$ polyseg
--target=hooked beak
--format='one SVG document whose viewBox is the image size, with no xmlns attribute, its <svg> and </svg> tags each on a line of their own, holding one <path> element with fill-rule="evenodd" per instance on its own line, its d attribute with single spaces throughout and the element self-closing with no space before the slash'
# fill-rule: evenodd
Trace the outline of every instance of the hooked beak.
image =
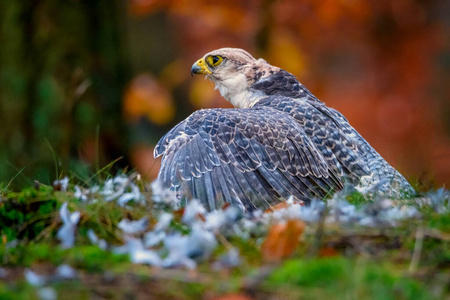
<svg viewBox="0 0 450 300">
<path fill-rule="evenodd" d="M 213 73 L 208 69 L 206 62 L 203 58 L 201 59 L 200 59 L 196 62 L 193 65 L 191 69 L 191 76 L 193 76 L 193 74 L 198 74 L 209 75 Z"/>
</svg>

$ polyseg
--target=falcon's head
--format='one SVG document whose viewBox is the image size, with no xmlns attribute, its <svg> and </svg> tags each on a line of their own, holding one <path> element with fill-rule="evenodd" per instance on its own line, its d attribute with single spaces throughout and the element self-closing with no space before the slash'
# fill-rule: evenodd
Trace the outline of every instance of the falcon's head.
<svg viewBox="0 0 450 300">
<path fill-rule="evenodd" d="M 235 48 L 222 48 L 205 54 L 201 59 L 194 63 L 191 69 L 191 74 L 202 74 L 215 83 L 215 87 L 219 90 L 222 96 L 237 108 L 245 108 L 252 107 L 258 100 L 266 95 L 259 89 L 253 88 L 253 84 L 281 70 L 272 66 L 262 59 L 256 59 L 247 52 L 241 49 Z"/>
</svg>

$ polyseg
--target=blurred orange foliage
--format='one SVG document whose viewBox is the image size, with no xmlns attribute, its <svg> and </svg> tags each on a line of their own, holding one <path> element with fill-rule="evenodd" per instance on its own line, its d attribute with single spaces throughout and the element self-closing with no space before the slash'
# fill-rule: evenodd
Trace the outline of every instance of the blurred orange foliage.
<svg viewBox="0 0 450 300">
<path fill-rule="evenodd" d="M 442 53 L 450 53 L 450 46 L 447 41 L 449 26 L 440 10 L 450 7 L 444 3 L 413 0 L 380 1 L 316 0 L 241 1 L 183 0 L 128 0 L 130 18 L 149 18 L 162 12 L 171 22 L 174 42 L 178 45 L 176 61 L 164 68 L 159 79 L 168 83 L 169 93 L 177 89 L 184 89 L 184 98 L 179 96 L 175 100 L 178 104 L 188 102 L 191 109 L 227 106 L 210 83 L 199 78 L 191 79 L 187 76 L 190 67 L 194 61 L 210 50 L 222 47 L 240 47 L 294 74 L 317 96 L 329 106 L 341 111 L 355 128 L 392 164 L 408 177 L 414 177 L 429 185 L 450 184 L 450 158 L 449 116 L 444 113 L 450 111 L 450 88 L 447 83 L 450 78 L 450 72 L 439 63 Z M 148 87 L 151 92 L 139 92 L 144 87 L 136 87 L 134 82 L 124 99 L 126 115 L 132 118 L 140 113 L 159 124 L 175 119 L 172 106 L 162 104 L 165 100 L 151 100 L 160 92 L 163 98 L 168 98 L 167 93 Z M 181 110 L 178 119 L 185 118 L 191 111 Z M 159 114 L 152 113 L 158 109 Z M 172 76 L 176 79 L 168 80 Z"/>
<path fill-rule="evenodd" d="M 173 119 L 175 111 L 171 96 L 169 92 L 151 76 L 147 74 L 140 74 L 133 79 L 125 93 L 124 98 L 124 111 L 125 117 L 132 121 L 136 121 L 141 117 L 145 117 L 153 123 L 157 125 L 165 125 Z"/>
<path fill-rule="evenodd" d="M 132 146 L 130 150 L 130 160 L 134 167 L 135 166 L 138 172 L 143 175 L 145 179 L 151 180 L 157 177 L 160 168 L 161 162 L 161 158 L 154 158 L 153 153 L 154 147 L 142 143 L 138 144 Z"/>
</svg>

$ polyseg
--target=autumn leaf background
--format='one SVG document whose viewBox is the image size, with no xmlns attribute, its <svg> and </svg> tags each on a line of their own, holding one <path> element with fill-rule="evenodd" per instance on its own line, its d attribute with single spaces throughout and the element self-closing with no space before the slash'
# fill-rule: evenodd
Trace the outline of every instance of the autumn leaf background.
<svg viewBox="0 0 450 300">
<path fill-rule="evenodd" d="M 111 0 L 1 0 L 0 5 L 0 231 L 0 299 L 79 299 L 88 296 L 105 299 L 137 298 L 192 299 L 439 299 L 449 295 L 449 192 L 444 189 L 432 190 L 450 183 L 450 1 L 396 0 Z M 168 130 L 199 108 L 231 107 L 207 79 L 189 76 L 192 64 L 206 53 L 221 47 L 240 47 L 294 74 L 318 98 L 344 114 L 365 139 L 422 192 L 418 198 L 396 202 L 343 191 L 325 201 L 313 200 L 310 206 L 288 201 L 264 211 L 242 215 L 226 204 L 222 210 L 208 212 L 194 200 L 182 208 L 175 208 L 153 196 L 147 183 L 156 177 L 161 160 L 153 158 L 153 147 Z"/>
<path fill-rule="evenodd" d="M 43 0 L 26 2 L 9 0 L 1 2 L 0 61 L 0 119 L 2 123 L 0 159 L 0 181 L 23 187 L 33 179 L 48 183 L 65 173 L 83 179 L 120 157 L 110 171 L 136 169 L 150 179 L 156 177 L 160 162 L 152 157 L 153 146 L 165 132 L 196 109 L 212 107 L 230 107 L 209 81 L 190 77 L 189 71 L 193 62 L 207 52 L 220 47 L 240 47 L 292 73 L 323 102 L 343 113 L 354 127 L 392 164 L 412 181 L 425 189 L 450 184 L 450 24 L 448 20 L 450 5 L 447 1 L 398 0 L 394 1 L 319 1 L 315 0 L 241 1 L 134 0 L 120 1 L 59 1 Z"/>
</svg>

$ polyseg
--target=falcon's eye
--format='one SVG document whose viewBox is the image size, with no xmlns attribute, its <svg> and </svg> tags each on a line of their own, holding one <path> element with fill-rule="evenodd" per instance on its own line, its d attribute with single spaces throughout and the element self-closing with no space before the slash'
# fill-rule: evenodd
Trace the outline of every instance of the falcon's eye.
<svg viewBox="0 0 450 300">
<path fill-rule="evenodd" d="M 215 67 L 221 64 L 223 60 L 224 59 L 220 56 L 208 56 L 206 60 L 208 64 L 212 67 Z"/>
</svg>

